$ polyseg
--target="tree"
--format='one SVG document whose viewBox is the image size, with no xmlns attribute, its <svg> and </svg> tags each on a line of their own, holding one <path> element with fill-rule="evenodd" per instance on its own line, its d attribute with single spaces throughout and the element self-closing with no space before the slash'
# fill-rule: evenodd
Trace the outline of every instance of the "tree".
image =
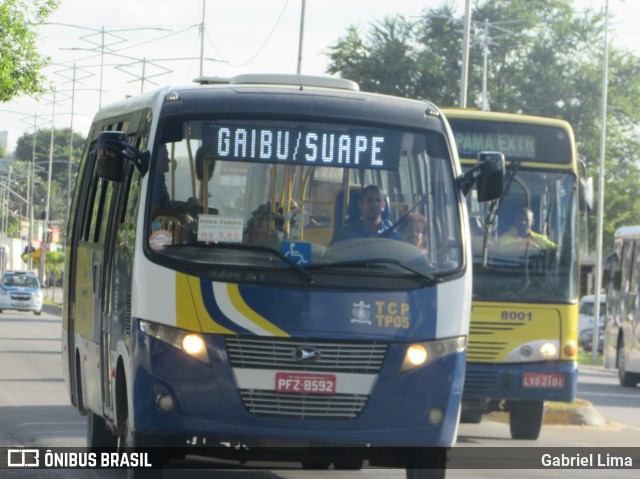
<svg viewBox="0 0 640 479">
<path fill-rule="evenodd" d="M 603 30 L 603 15 L 593 11 L 575 12 L 571 0 L 485 0 L 476 3 L 472 17 L 506 30 L 490 29 L 490 54 L 487 71 L 483 72 L 483 30 L 475 30 L 471 44 L 468 92 L 469 104 L 479 109 L 482 104 L 482 77 L 486 73 L 488 87 L 487 94 L 491 110 L 555 117 L 570 121 L 575 131 L 579 154 L 585 159 L 590 174 L 596 177 L 599 173 L 600 125 Z M 372 24 L 365 37 L 353 26 L 330 48 L 328 72 L 357 81 L 364 90 L 430 100 L 441 106 L 456 106 L 459 98 L 463 18 L 456 15 L 450 5 L 427 8 L 418 20 L 409 21 L 400 16 Z M 640 190 L 636 185 L 640 170 L 636 160 L 640 155 L 640 59 L 632 53 L 611 48 L 610 53 L 610 76 L 607 133 L 605 202 L 607 212 L 604 228 L 605 251 L 611 247 L 613 232 L 621 225 L 640 224 Z M 595 245 L 595 215 L 591 215 L 590 245 Z"/>
<path fill-rule="evenodd" d="M 54 144 L 52 160 L 52 178 L 50 198 L 50 219 L 53 224 L 64 226 L 67 204 L 67 195 L 71 193 L 69 186 L 69 180 L 71 179 L 71 191 L 75 184 L 75 179 L 86 140 L 80 133 L 73 133 L 73 149 L 71 169 L 71 178 L 69 176 L 69 146 L 70 134 L 68 129 L 55 129 L 54 134 Z M 42 129 L 32 133 L 24 133 L 18 140 L 13 156 L 12 168 L 16 177 L 27 178 L 29 166 L 35 160 L 35 171 L 33 196 L 34 216 L 37 220 L 45 210 L 48 184 L 49 151 L 51 140 L 51 129 Z M 22 181 L 20 185 L 16 186 L 16 191 L 23 196 L 27 196 L 27 181 Z M 35 157 L 33 157 L 34 147 L 34 136 L 35 138 Z"/>
<path fill-rule="evenodd" d="M 40 71 L 48 63 L 49 59 L 41 55 L 37 50 L 36 46 L 37 34 L 34 27 L 43 22 L 58 6 L 60 0 L 3 0 L 0 4 L 0 102 L 6 102 L 21 94 L 35 95 L 44 91 L 45 78 Z"/>
</svg>

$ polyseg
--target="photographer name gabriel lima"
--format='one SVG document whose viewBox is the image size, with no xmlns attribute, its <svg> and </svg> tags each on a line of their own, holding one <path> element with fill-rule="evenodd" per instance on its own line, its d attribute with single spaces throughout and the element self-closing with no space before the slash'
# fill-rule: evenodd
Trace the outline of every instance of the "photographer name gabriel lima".
<svg viewBox="0 0 640 479">
<path fill-rule="evenodd" d="M 633 459 L 629 456 L 618 456 L 607 453 L 605 454 L 597 453 L 579 454 L 579 453 L 572 455 L 564 454 L 556 455 L 547 453 L 542 455 L 541 460 L 543 467 L 563 468 L 633 468 Z"/>
</svg>

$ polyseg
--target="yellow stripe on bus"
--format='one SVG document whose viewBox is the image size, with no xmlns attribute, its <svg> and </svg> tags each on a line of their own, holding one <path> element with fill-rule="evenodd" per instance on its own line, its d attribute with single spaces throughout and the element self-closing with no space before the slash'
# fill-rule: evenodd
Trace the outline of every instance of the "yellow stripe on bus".
<svg viewBox="0 0 640 479">
<path fill-rule="evenodd" d="M 273 336 L 280 337 L 289 337 L 289 334 L 279 328 L 267 320 L 248 306 L 241 296 L 240 294 L 238 285 L 228 284 L 227 286 L 227 290 L 231 303 L 239 313 L 258 326 L 272 334 Z"/>
<path fill-rule="evenodd" d="M 204 304 L 200 288 L 200 280 L 198 278 L 181 273 L 176 273 L 176 317 L 177 327 L 192 331 L 201 331 L 205 333 L 226 334 L 235 334 L 234 332 L 220 325 L 210 315 Z"/>
</svg>

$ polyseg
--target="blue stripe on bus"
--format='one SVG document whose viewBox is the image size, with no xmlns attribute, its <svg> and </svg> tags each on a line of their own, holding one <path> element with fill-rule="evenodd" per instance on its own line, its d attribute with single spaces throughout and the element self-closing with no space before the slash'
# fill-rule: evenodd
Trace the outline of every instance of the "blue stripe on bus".
<svg viewBox="0 0 640 479">
<path fill-rule="evenodd" d="M 242 300 L 251 311 L 285 333 L 272 334 L 259 326 L 252 318 L 246 317 L 243 325 L 223 311 L 218 301 L 229 299 L 216 296 L 212 281 L 201 279 L 200 286 L 203 302 L 210 316 L 220 325 L 238 334 L 247 335 L 284 335 L 299 337 L 354 338 L 389 339 L 393 338 L 419 340 L 436 338 L 437 287 L 418 289 L 408 292 L 372 292 L 358 291 L 328 292 L 248 285 L 239 285 L 238 290 Z M 216 288 L 226 292 L 226 288 Z"/>
</svg>

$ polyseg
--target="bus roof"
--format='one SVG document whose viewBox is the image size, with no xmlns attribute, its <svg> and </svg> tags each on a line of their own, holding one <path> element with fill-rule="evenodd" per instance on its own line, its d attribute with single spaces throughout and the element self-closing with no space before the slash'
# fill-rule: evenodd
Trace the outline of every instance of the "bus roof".
<svg viewBox="0 0 640 479">
<path fill-rule="evenodd" d="M 235 115 L 250 114 L 259 114 L 320 121 L 329 118 L 333 121 L 365 121 L 373 125 L 392 125 L 414 130 L 427 127 L 444 131 L 444 123 L 439 109 L 430 102 L 357 91 L 341 81 L 342 88 L 328 87 L 335 83 L 330 81 L 323 85 L 300 85 L 300 82 L 270 83 L 265 81 L 280 79 L 282 75 L 253 76 L 245 75 L 226 82 L 222 80 L 204 84 L 180 86 L 167 86 L 152 92 L 129 98 L 106 106 L 96 113 L 94 122 L 126 114 L 137 109 L 150 108 L 157 114 L 162 110 L 162 116 L 182 115 L 187 111 L 193 115 L 214 113 Z M 253 83 L 260 78 L 266 82 Z"/>
<path fill-rule="evenodd" d="M 478 110 L 447 107 L 441 109 L 442 113 L 447 117 L 456 118 L 465 118 L 477 120 L 500 121 L 558 126 L 559 127 L 571 129 L 570 124 L 566 121 L 561 119 L 548 117 L 502 112 L 486 111 Z"/>
<path fill-rule="evenodd" d="M 628 226 L 620 227 L 616 230 L 614 234 L 614 238 L 640 237 L 640 226 L 635 225 L 633 226 Z"/>
</svg>

